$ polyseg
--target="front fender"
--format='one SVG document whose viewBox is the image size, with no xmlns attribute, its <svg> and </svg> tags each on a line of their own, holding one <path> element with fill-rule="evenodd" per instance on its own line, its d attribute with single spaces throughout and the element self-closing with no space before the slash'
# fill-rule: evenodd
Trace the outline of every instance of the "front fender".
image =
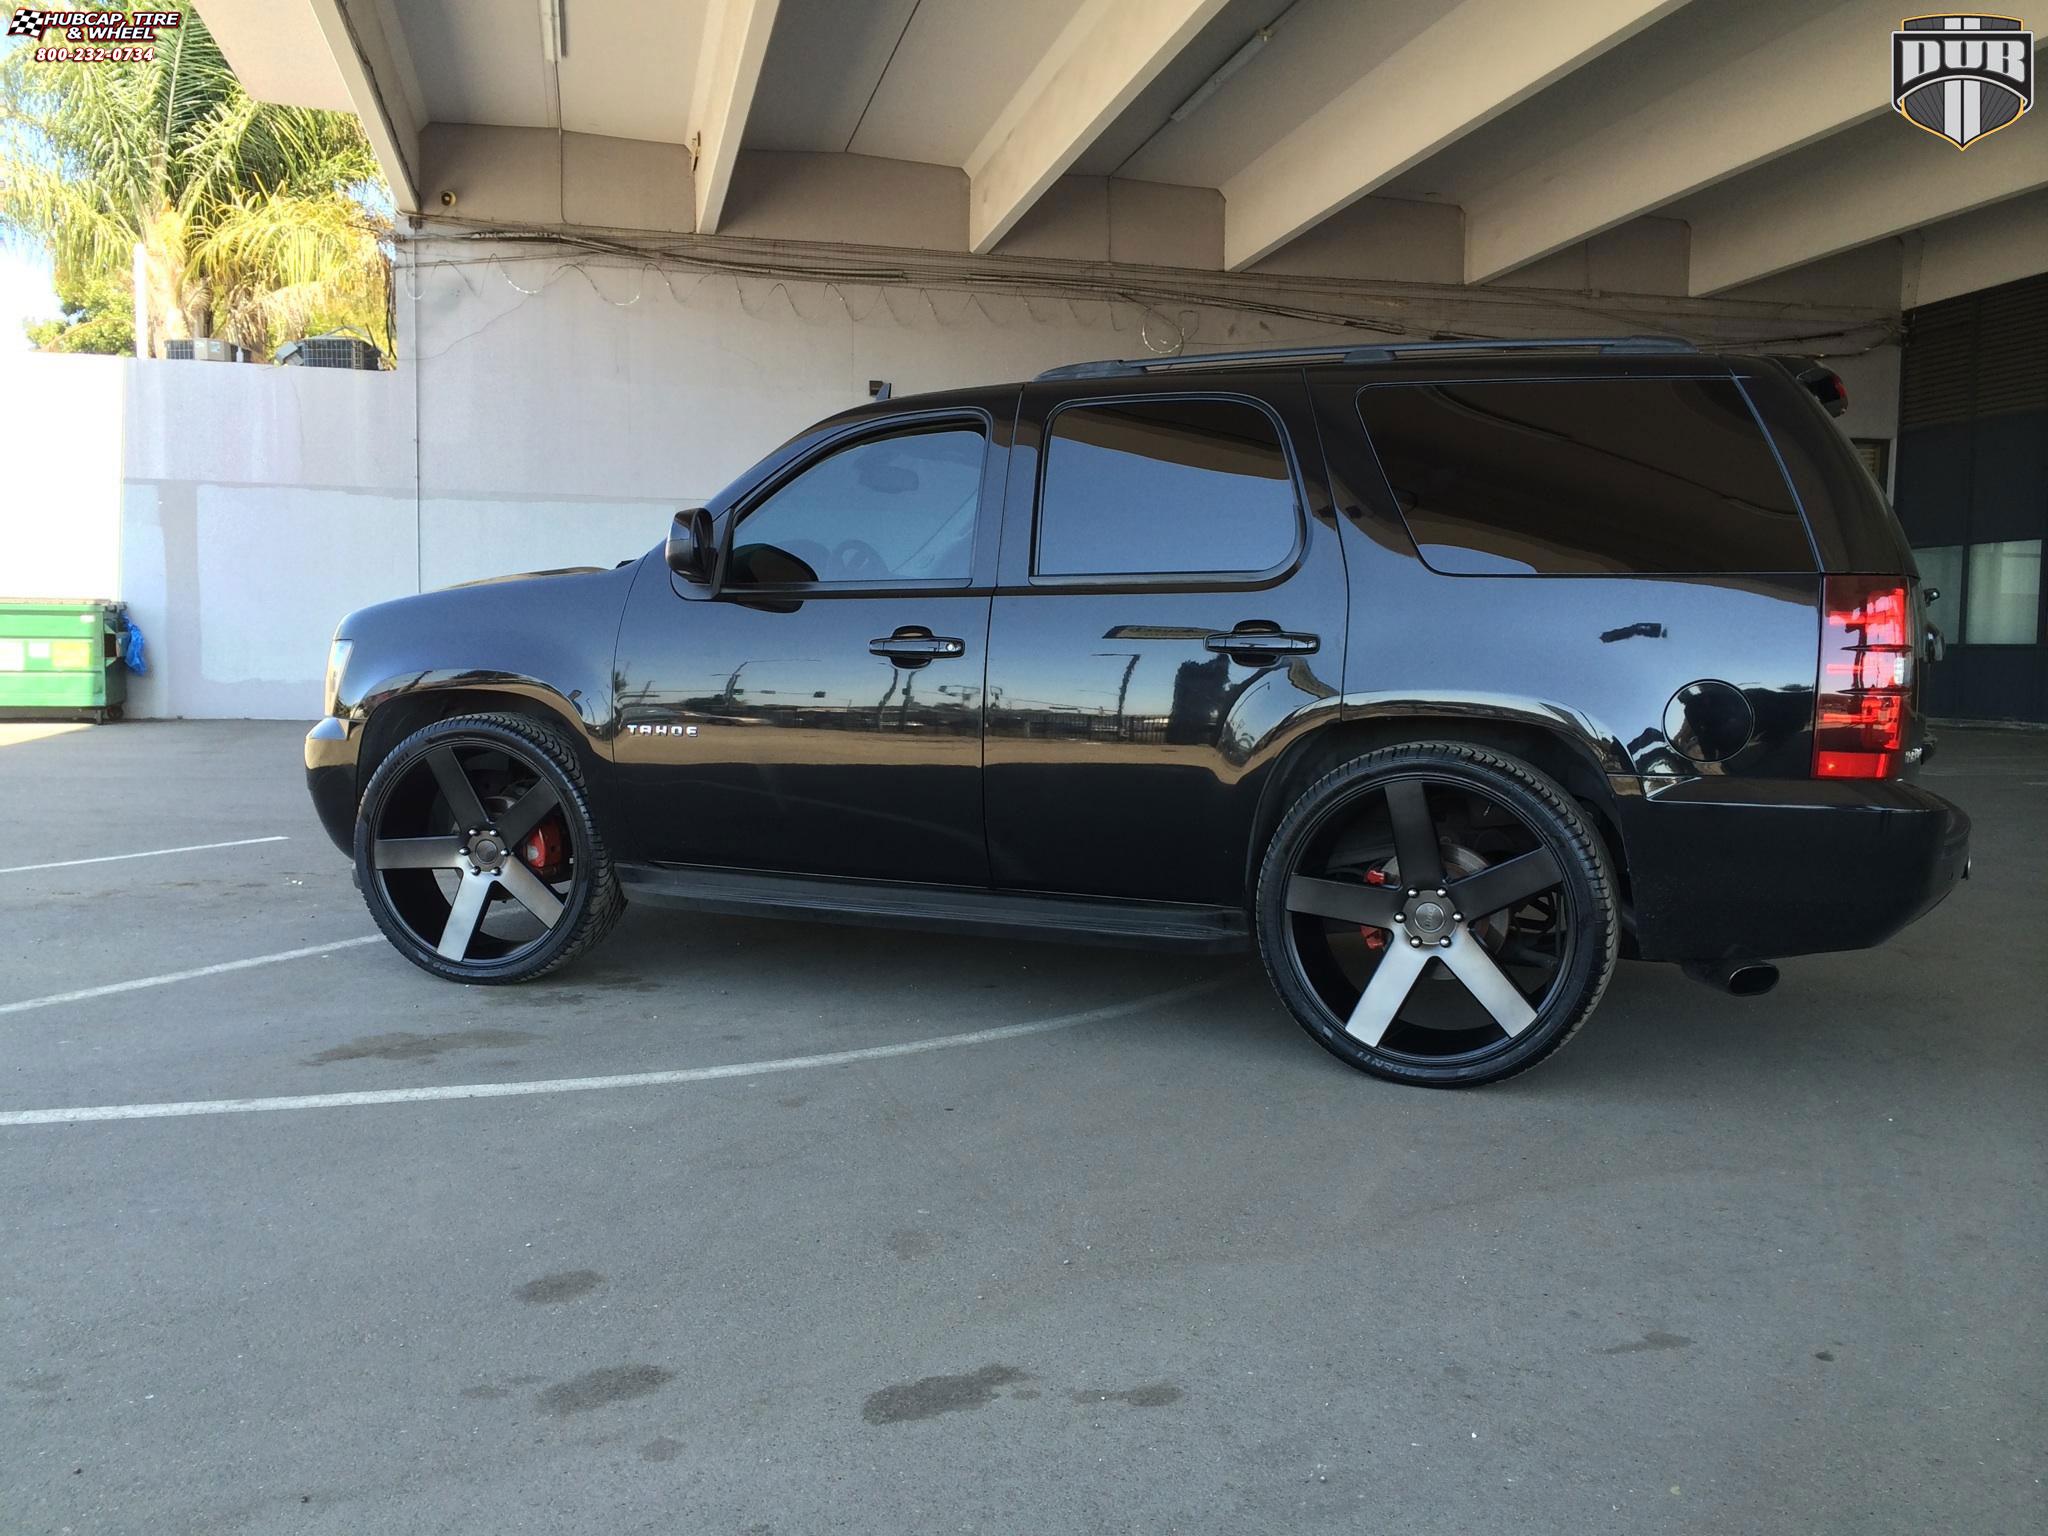
<svg viewBox="0 0 2048 1536">
<path fill-rule="evenodd" d="M 567 573 L 452 588 L 380 604 L 349 615 L 336 633 L 351 644 L 330 717 L 318 722 L 306 740 L 308 784 L 325 829 L 345 851 L 352 847 L 354 814 L 366 777 L 389 749 L 413 730 L 451 714 L 497 709 L 550 719 L 596 764 L 609 765 L 617 719 L 617 693 L 613 672 L 619 621 L 644 561 L 609 571 Z"/>
</svg>

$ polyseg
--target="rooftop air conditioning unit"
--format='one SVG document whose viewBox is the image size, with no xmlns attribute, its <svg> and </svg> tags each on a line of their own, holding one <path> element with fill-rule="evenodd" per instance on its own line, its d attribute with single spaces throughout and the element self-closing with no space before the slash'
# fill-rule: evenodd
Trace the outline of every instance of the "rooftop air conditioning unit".
<svg viewBox="0 0 2048 1536">
<path fill-rule="evenodd" d="M 366 339 L 346 334 L 330 334 L 301 339 L 278 349 L 275 360 L 283 365 L 360 370 L 376 370 L 382 367 L 381 350 Z"/>
<path fill-rule="evenodd" d="M 164 355 L 167 360 L 222 362 L 238 362 L 240 349 L 224 338 L 207 338 L 187 339 L 167 339 L 164 343 Z"/>
</svg>

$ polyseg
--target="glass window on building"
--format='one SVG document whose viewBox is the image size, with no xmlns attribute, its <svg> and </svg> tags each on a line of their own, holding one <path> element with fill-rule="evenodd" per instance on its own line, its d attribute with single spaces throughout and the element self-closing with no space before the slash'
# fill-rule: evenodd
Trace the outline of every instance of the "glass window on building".
<svg viewBox="0 0 2048 1536">
<path fill-rule="evenodd" d="M 2038 539 L 1973 545 L 1969 550 L 1968 579 L 1964 640 L 1971 644 L 2032 645 L 2038 640 L 2042 541 Z"/>
<path fill-rule="evenodd" d="M 1914 554 L 1921 578 L 1923 592 L 1932 589 L 1940 595 L 1927 605 L 1927 618 L 1951 644 L 1962 639 L 1961 621 L 1965 550 L 1962 545 L 1915 549 Z"/>
</svg>

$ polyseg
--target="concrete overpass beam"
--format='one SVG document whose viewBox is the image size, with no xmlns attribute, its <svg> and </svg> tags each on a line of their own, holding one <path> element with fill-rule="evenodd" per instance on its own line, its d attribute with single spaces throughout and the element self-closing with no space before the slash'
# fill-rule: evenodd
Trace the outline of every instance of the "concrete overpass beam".
<svg viewBox="0 0 2048 1536">
<path fill-rule="evenodd" d="M 696 228 L 699 233 L 714 233 L 720 227 L 749 113 L 758 87 L 779 0 L 713 0 L 706 13 L 704 38 L 690 116 L 692 147 L 695 153 L 694 194 Z"/>
<path fill-rule="evenodd" d="M 1087 0 L 1000 114 L 965 166 L 970 179 L 969 244 L 975 254 L 988 254 L 1112 121 L 1223 7 L 1227 0 Z"/>
<path fill-rule="evenodd" d="M 1226 182 L 1226 265 L 1232 270 L 1246 269 L 1323 220 L 1672 11 L 1685 0 L 1467 0 L 1367 71 L 1341 94 Z"/>
</svg>

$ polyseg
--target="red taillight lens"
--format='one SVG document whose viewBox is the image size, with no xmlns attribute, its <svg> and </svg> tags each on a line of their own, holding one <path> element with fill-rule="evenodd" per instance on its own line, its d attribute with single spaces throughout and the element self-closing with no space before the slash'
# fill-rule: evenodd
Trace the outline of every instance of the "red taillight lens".
<svg viewBox="0 0 2048 1536">
<path fill-rule="evenodd" d="M 1813 775 L 1818 778 L 1875 779 L 1891 777 L 1898 771 L 1909 735 L 1913 657 L 1910 633 L 1910 594 L 1905 584 L 1895 577 L 1831 576 L 1824 578 L 1824 615 L 1814 737 Z"/>
</svg>

